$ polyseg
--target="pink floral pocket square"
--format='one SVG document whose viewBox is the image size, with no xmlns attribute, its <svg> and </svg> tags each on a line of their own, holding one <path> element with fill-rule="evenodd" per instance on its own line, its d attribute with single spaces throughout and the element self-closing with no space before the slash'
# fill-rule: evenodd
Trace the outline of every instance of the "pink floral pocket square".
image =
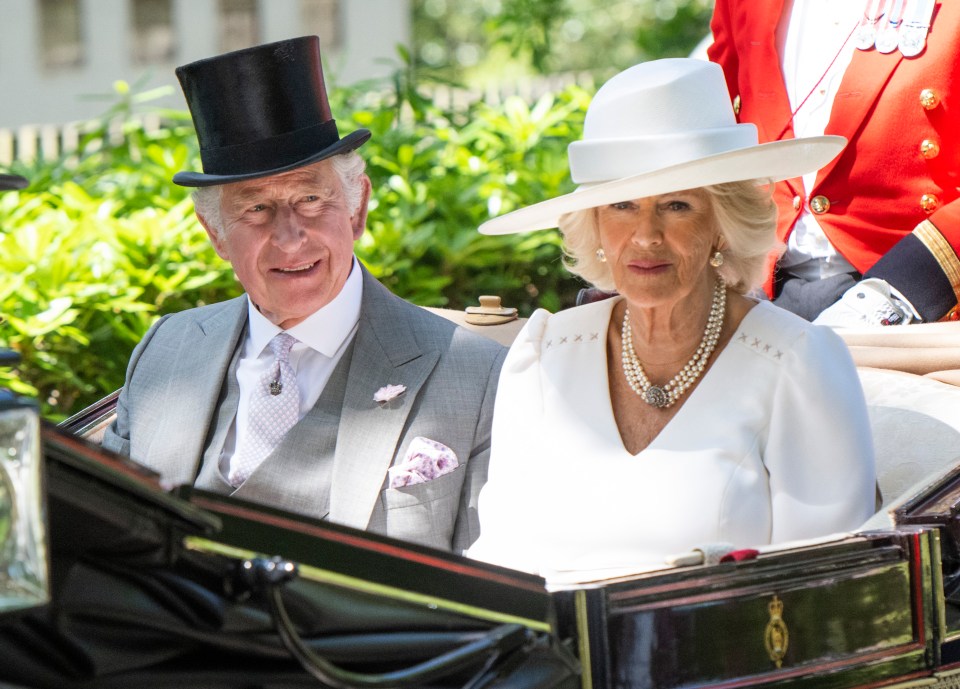
<svg viewBox="0 0 960 689">
<path fill-rule="evenodd" d="M 451 472 L 459 466 L 456 454 L 448 447 L 436 441 L 424 437 L 418 436 L 411 441 L 403 461 L 390 468 L 388 472 L 390 488 L 398 488 L 429 481 Z"/>
</svg>

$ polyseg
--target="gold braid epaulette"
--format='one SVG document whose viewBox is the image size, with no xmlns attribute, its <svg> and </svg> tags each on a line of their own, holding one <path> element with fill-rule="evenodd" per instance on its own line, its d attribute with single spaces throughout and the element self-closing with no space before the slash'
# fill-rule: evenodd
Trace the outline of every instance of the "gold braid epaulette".
<svg viewBox="0 0 960 689">
<path fill-rule="evenodd" d="M 949 243 L 930 220 L 924 220 L 914 229 L 913 233 L 930 252 L 941 268 L 951 285 L 957 302 L 960 303 L 960 260 Z"/>
</svg>

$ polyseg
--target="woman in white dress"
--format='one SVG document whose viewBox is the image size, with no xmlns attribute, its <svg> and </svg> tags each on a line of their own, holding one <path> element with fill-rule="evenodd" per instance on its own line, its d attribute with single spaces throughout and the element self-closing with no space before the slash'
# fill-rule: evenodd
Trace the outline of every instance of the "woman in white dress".
<svg viewBox="0 0 960 689">
<path fill-rule="evenodd" d="M 478 502 L 481 533 L 469 556 L 556 578 L 579 572 L 593 576 L 663 565 L 666 556 L 717 542 L 746 548 L 854 529 L 875 511 L 875 474 L 871 436 L 863 395 L 851 357 L 838 335 L 752 297 L 767 275 L 776 250 L 775 213 L 768 182 L 801 175 L 830 161 L 845 144 L 841 137 L 819 137 L 758 145 L 755 126 L 736 122 L 719 66 L 694 59 L 669 59 L 640 64 L 616 76 L 600 89 L 587 111 L 583 138 L 568 149 L 576 192 L 495 218 L 480 229 L 491 234 L 561 227 L 572 270 L 602 290 L 615 290 L 618 296 L 553 314 L 537 310 L 516 340 L 503 366 L 496 403 L 489 477 Z"/>
</svg>

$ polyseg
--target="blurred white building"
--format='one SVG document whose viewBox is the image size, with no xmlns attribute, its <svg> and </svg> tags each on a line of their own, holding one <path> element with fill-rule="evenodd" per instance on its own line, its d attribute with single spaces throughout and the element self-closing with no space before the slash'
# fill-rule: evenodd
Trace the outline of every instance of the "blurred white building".
<svg viewBox="0 0 960 689">
<path fill-rule="evenodd" d="M 100 116 L 115 100 L 113 83 L 120 80 L 133 84 L 141 80 L 140 91 L 163 86 L 173 87 L 157 105 L 186 109 L 174 72 L 174 66 L 239 48 L 309 34 L 319 35 L 328 87 L 388 76 L 399 66 L 396 45 L 412 45 L 412 0 L 0 0 L 0 128 L 15 128 L 28 124 L 62 124 Z"/>
</svg>

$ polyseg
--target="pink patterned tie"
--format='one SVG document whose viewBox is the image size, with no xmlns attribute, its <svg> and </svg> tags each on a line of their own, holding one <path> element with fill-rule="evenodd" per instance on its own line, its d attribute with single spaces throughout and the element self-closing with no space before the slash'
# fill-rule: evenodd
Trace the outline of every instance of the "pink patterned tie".
<svg viewBox="0 0 960 689">
<path fill-rule="evenodd" d="M 258 381 L 251 399 L 246 442 L 231 459 L 228 480 L 235 488 L 241 485 L 259 465 L 277 446 L 288 431 L 297 423 L 299 416 L 299 395 L 294 372 L 289 362 L 290 349 L 298 341 L 283 331 L 268 343 L 276 358 L 275 363 Z"/>
</svg>

